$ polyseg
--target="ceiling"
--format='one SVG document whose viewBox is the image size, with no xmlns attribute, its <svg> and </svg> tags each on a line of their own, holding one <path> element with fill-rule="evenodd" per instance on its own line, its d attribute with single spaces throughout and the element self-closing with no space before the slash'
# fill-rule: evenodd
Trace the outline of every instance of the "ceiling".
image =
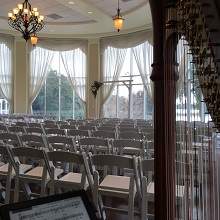
<svg viewBox="0 0 220 220">
<path fill-rule="evenodd" d="M 63 35 L 80 36 L 114 34 L 115 31 L 113 27 L 112 18 L 116 13 L 117 5 L 117 0 L 29 0 L 32 6 L 37 7 L 40 13 L 45 16 L 45 26 L 40 35 L 51 35 L 58 36 Z M 122 32 L 128 32 L 143 29 L 150 28 L 152 25 L 150 8 L 148 0 L 120 0 L 120 6 L 122 14 L 125 18 L 124 27 Z M 7 13 L 19 3 L 23 1 L 15 0 L 0 0 L 0 26 L 1 32 L 13 32 L 7 22 Z"/>
</svg>

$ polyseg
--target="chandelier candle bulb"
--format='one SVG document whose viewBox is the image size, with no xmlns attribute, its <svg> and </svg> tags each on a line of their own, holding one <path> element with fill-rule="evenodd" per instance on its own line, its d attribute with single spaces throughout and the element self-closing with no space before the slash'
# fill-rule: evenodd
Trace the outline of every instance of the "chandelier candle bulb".
<svg viewBox="0 0 220 220">
<path fill-rule="evenodd" d="M 44 16 L 40 15 L 39 18 L 39 19 L 43 21 L 44 20 Z"/>
<path fill-rule="evenodd" d="M 37 10 L 35 13 L 36 18 L 37 17 L 39 16 L 39 12 Z"/>
<path fill-rule="evenodd" d="M 13 11 L 13 12 L 15 15 L 18 14 L 19 11 L 18 8 L 14 8 Z"/>
<path fill-rule="evenodd" d="M 25 8 L 24 10 L 24 14 L 28 14 L 28 9 Z"/>
<path fill-rule="evenodd" d="M 21 10 L 23 9 L 23 5 L 22 4 L 18 4 L 18 9 Z"/>
<path fill-rule="evenodd" d="M 33 8 L 33 11 L 36 12 L 37 12 L 38 9 L 37 8 Z"/>
<path fill-rule="evenodd" d="M 9 12 L 8 15 L 9 18 L 12 18 L 13 17 L 13 13 Z"/>
</svg>

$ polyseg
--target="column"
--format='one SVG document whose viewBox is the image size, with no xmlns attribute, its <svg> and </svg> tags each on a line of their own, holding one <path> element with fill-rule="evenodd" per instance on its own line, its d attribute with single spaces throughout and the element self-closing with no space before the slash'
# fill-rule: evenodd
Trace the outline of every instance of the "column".
<svg viewBox="0 0 220 220">
<path fill-rule="evenodd" d="M 99 108 L 100 102 L 99 104 L 100 96 L 100 90 L 95 98 L 91 91 L 91 85 L 92 85 L 94 81 L 100 81 L 100 54 L 99 39 L 89 39 L 88 52 L 88 64 L 87 71 L 88 69 L 87 88 L 87 118 L 98 118 L 99 116 Z"/>
<path fill-rule="evenodd" d="M 14 109 L 14 113 L 27 113 L 28 105 L 28 101 L 27 103 L 28 97 L 28 71 L 27 52 L 26 44 L 25 40 L 21 39 L 15 39 L 15 43 L 14 62 Z"/>
</svg>

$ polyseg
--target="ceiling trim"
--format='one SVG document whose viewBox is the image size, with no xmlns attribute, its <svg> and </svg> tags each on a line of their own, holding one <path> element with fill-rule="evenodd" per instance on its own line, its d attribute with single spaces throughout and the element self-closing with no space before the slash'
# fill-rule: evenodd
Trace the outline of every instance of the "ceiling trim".
<svg viewBox="0 0 220 220">
<path fill-rule="evenodd" d="M 105 37 L 115 36 L 123 34 L 126 34 L 139 31 L 148 30 L 150 31 L 151 29 L 153 32 L 152 25 L 153 24 L 148 24 L 146 25 L 130 29 L 128 29 L 120 31 L 120 33 L 116 32 L 110 32 L 94 34 L 43 34 L 39 34 L 39 39 L 40 37 L 57 38 L 78 38 L 91 39 L 95 39 Z M 0 33 L 8 34 L 13 36 L 19 39 L 23 39 L 20 33 L 16 31 L 8 30 L 4 30 L 0 29 Z"/>
</svg>

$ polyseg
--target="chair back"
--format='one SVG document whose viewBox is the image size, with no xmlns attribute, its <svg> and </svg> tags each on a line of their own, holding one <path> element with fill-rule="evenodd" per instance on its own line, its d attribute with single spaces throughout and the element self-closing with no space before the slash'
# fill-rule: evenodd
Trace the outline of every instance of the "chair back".
<svg viewBox="0 0 220 220">
<path fill-rule="evenodd" d="M 40 135 L 30 134 L 24 134 L 20 136 L 21 140 L 23 146 L 35 148 L 47 148 L 47 144 L 45 139 L 44 136 Z"/>
<path fill-rule="evenodd" d="M 112 139 L 116 138 L 116 133 L 113 131 L 97 130 L 99 131 L 93 131 L 92 134 L 93 137 L 107 138 Z"/>
<path fill-rule="evenodd" d="M 16 126 L 9 126 L 8 129 L 9 132 L 22 134 L 26 133 L 25 128 L 26 127 Z"/>
<path fill-rule="evenodd" d="M 67 130 L 67 134 L 68 136 L 77 137 L 90 137 L 90 133 L 89 130 L 79 130 L 73 129 L 69 129 Z"/>
<path fill-rule="evenodd" d="M 51 150 L 55 150 L 53 149 L 59 150 L 68 151 L 68 150 L 72 152 L 76 152 L 77 151 L 76 147 L 76 143 L 74 141 L 71 137 L 63 136 L 49 136 L 48 138 L 47 136 L 47 141 Z"/>
<path fill-rule="evenodd" d="M 19 137 L 16 133 L 12 133 L 6 132 L 4 133 L 0 133 L 0 141 L 7 144 L 12 145 L 15 147 L 22 146 L 22 143 Z"/>
<path fill-rule="evenodd" d="M 143 138 L 143 134 L 136 132 L 131 132 L 127 131 L 129 132 L 120 132 L 119 135 L 119 139 L 129 139 L 142 140 Z"/>
<path fill-rule="evenodd" d="M 26 128 L 25 129 L 27 134 L 44 135 L 45 134 L 44 130 L 40 127 L 28 127 Z"/>
<path fill-rule="evenodd" d="M 66 134 L 65 130 L 64 129 L 52 128 L 49 128 L 45 129 L 45 134 L 48 135 L 56 135 L 65 136 Z"/>
</svg>

